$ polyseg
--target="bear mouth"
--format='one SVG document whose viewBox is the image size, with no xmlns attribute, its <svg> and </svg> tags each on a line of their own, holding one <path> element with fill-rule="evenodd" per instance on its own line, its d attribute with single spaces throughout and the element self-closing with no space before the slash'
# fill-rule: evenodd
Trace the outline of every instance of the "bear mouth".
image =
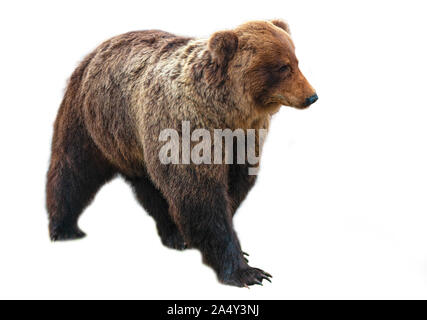
<svg viewBox="0 0 427 320">
<path fill-rule="evenodd" d="M 291 106 L 288 101 L 284 96 L 280 94 L 276 94 L 273 98 L 275 101 L 276 102 L 280 104 L 281 105 L 287 106 Z"/>
</svg>

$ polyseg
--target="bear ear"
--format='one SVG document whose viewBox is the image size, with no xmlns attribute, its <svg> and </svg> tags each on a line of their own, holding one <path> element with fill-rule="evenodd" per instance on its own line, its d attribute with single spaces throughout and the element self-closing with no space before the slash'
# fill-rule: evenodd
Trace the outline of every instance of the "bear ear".
<svg viewBox="0 0 427 320">
<path fill-rule="evenodd" d="M 220 65 L 227 64 L 232 58 L 237 50 L 238 46 L 238 37 L 234 31 L 220 31 L 213 34 L 210 38 L 208 42 L 208 48 L 211 53 L 214 60 Z"/>
<path fill-rule="evenodd" d="M 282 29 L 289 34 L 291 34 L 289 26 L 285 21 L 279 19 L 275 19 L 270 21 L 272 24 Z"/>
</svg>

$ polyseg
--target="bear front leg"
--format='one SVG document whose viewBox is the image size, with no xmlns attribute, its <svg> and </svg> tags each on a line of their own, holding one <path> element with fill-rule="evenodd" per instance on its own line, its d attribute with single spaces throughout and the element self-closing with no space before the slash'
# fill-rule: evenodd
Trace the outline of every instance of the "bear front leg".
<svg viewBox="0 0 427 320">
<path fill-rule="evenodd" d="M 204 184 L 205 188 L 199 188 L 196 192 L 186 195 L 180 199 L 175 208 L 179 226 L 188 244 L 192 247 L 199 249 L 201 252 L 205 263 L 214 269 L 220 282 L 230 285 L 241 287 L 257 284 L 261 285 L 263 280 L 270 280 L 271 275 L 259 269 L 250 267 L 247 263 L 241 250 L 237 236 L 232 225 L 232 219 L 229 206 L 229 201 L 226 188 L 224 186 Z"/>
<path fill-rule="evenodd" d="M 162 242 L 167 247 L 173 249 L 182 250 L 186 249 L 187 246 L 182 236 L 175 223 L 172 219 L 169 213 L 169 205 L 161 193 L 153 184 L 147 175 L 135 178 L 126 177 L 132 186 L 137 199 L 150 216 L 152 216 L 156 223 L 157 229 Z"/>
<path fill-rule="evenodd" d="M 229 166 L 228 177 L 228 194 L 231 200 L 230 204 L 231 210 L 231 214 L 234 216 L 237 210 L 248 194 L 254 185 L 256 181 L 256 175 L 249 175 L 249 168 L 250 168 L 248 164 L 233 164 Z"/>
<path fill-rule="evenodd" d="M 236 213 L 242 202 L 243 202 L 254 185 L 256 181 L 256 175 L 249 175 L 249 168 L 250 168 L 248 164 L 233 164 L 229 165 L 228 176 L 228 194 L 230 201 L 230 206 L 231 214 L 233 218 Z M 249 253 L 241 252 L 244 254 L 246 262 L 248 262 Z"/>
</svg>

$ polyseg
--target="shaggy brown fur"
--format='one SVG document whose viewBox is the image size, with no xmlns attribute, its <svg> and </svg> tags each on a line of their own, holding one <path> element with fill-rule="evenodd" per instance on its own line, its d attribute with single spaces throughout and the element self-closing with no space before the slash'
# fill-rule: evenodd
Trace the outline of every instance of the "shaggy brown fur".
<svg viewBox="0 0 427 320">
<path fill-rule="evenodd" d="M 209 129 L 268 128 L 271 115 L 283 104 L 300 108 L 306 107 L 317 99 L 314 91 L 299 70 L 287 24 L 281 21 L 257 21 L 244 24 L 233 30 L 217 32 L 208 39 L 187 38 L 156 30 L 132 32 L 115 37 L 103 43 L 82 62 L 71 76 L 55 124 L 50 165 L 47 183 L 47 207 L 49 214 L 51 240 L 77 239 L 85 235 L 77 226 L 79 216 L 95 195 L 99 188 L 119 172 L 132 186 L 138 200 L 155 220 L 162 242 L 170 248 L 183 249 L 187 246 L 199 249 L 205 262 L 213 268 L 223 283 L 239 286 L 258 284 L 271 276 L 261 270 L 249 266 L 243 254 L 232 223 L 233 215 L 255 182 L 255 176 L 248 176 L 247 165 L 210 165 L 160 164 L 159 153 L 162 143 L 158 140 L 161 130 L 171 128 L 181 132 L 181 121 L 190 121 L 192 130 L 199 128 Z"/>
</svg>

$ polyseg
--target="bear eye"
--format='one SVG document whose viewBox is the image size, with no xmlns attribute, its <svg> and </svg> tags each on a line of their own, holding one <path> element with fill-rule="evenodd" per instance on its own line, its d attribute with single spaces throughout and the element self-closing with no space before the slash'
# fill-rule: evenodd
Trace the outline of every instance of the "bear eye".
<svg viewBox="0 0 427 320">
<path fill-rule="evenodd" d="M 281 72 L 285 72 L 289 70 L 289 65 L 282 65 L 279 69 L 278 71 Z"/>
</svg>

